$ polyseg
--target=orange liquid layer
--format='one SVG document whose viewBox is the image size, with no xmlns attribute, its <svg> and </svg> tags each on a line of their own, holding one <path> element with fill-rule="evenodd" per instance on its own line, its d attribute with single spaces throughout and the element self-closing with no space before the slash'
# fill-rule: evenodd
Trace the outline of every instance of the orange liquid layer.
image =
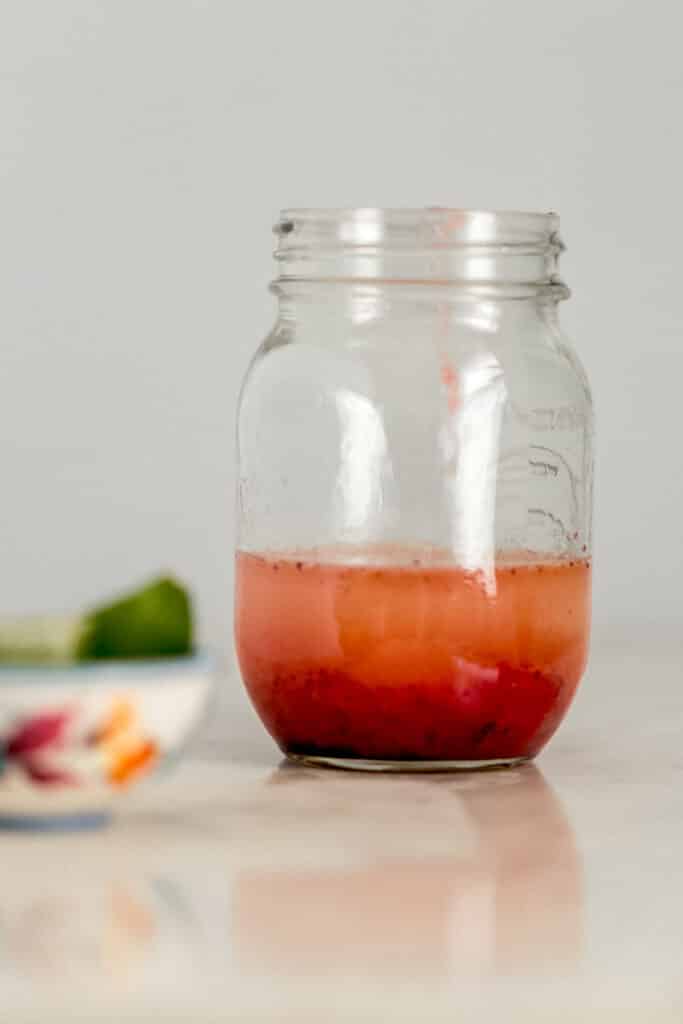
<svg viewBox="0 0 683 1024">
<path fill-rule="evenodd" d="M 585 666 L 590 618 L 590 565 L 587 560 L 507 563 L 499 565 L 488 587 L 482 577 L 433 558 L 402 558 L 400 563 L 359 564 L 239 553 L 237 557 L 236 635 L 239 660 L 247 689 L 268 730 L 285 751 L 332 756 L 406 760 L 476 760 L 533 756 L 552 735 L 568 707 Z"/>
</svg>

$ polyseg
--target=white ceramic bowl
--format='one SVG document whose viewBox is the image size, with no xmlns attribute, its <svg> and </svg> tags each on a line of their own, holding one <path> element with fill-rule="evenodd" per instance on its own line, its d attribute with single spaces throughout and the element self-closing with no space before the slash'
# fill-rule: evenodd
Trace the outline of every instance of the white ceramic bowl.
<svg viewBox="0 0 683 1024">
<path fill-rule="evenodd" d="M 205 653 L 168 659 L 105 661 L 65 667 L 29 666 L 0 666 L 0 827 L 23 828 L 82 827 L 106 822 L 116 796 L 168 757 L 177 754 L 202 715 L 211 690 L 214 669 L 210 658 Z"/>
</svg>

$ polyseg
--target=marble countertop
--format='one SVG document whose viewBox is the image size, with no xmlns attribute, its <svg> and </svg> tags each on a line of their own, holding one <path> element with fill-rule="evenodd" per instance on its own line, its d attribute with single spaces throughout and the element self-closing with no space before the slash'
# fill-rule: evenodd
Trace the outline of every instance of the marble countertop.
<svg viewBox="0 0 683 1024">
<path fill-rule="evenodd" d="M 680 1021 L 683 1017 L 683 641 L 678 637 L 622 633 L 600 639 L 581 693 L 564 728 L 534 766 L 476 775 L 374 776 L 285 766 L 239 696 L 173 776 L 147 785 L 123 804 L 114 826 L 99 833 L 40 836 L 3 834 L 0 909 L 0 985 L 3 1023 L 56 1021 L 283 1022 L 505 1022 Z"/>
</svg>

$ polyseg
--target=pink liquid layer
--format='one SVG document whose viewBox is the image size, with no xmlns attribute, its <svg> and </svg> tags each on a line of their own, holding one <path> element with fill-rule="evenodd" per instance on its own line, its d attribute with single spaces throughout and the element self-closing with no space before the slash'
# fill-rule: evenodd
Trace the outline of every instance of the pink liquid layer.
<svg viewBox="0 0 683 1024">
<path fill-rule="evenodd" d="M 585 666 L 590 616 L 590 564 L 588 559 L 506 563 L 497 568 L 493 582 L 446 563 L 418 557 L 377 564 L 237 554 L 236 637 L 241 670 L 251 699 L 270 733 L 286 752 L 332 757 L 390 760 L 491 760 L 534 756 L 551 736 L 567 710 Z"/>
</svg>

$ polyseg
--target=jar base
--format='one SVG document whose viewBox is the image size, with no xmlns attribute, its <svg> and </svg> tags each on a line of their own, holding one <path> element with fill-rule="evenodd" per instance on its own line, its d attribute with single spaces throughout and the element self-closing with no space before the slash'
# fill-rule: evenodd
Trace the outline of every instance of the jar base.
<svg viewBox="0 0 683 1024">
<path fill-rule="evenodd" d="M 531 760 L 531 756 L 522 756 L 473 760 L 404 760 L 349 758 L 329 756 L 317 754 L 293 753 L 286 752 L 286 757 L 291 761 L 304 766 L 331 768 L 350 771 L 397 773 L 415 773 L 466 772 L 519 767 Z"/>
</svg>

